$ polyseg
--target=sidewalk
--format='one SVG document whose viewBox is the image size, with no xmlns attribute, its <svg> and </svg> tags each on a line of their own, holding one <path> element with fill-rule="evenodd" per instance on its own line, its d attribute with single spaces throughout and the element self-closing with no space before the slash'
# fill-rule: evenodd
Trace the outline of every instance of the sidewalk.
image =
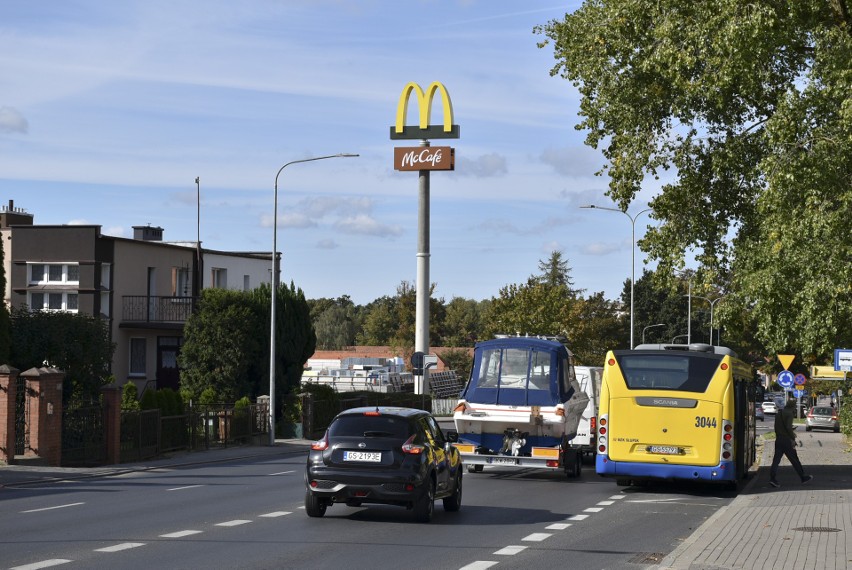
<svg viewBox="0 0 852 570">
<path fill-rule="evenodd" d="M 655 568 L 666 569 L 721 569 L 760 568 L 773 569 L 786 568 L 824 570 L 852 568 L 852 454 L 848 450 L 845 435 L 828 432 L 807 432 L 800 425 L 797 434 L 800 444 L 797 451 L 806 473 L 814 476 L 814 480 L 803 486 L 786 458 L 782 460 L 777 477 L 782 488 L 775 489 L 769 485 L 769 471 L 774 450 L 774 440 L 768 441 L 763 447 L 760 467 L 733 501 L 713 515 Z"/>
<path fill-rule="evenodd" d="M 29 465 L 25 462 L 13 465 L 0 464 L 0 493 L 4 487 L 9 487 L 57 481 L 109 476 L 132 472 L 221 462 L 252 457 L 299 454 L 306 453 L 311 442 L 307 440 L 293 439 L 277 439 L 275 445 L 237 446 L 190 452 L 176 452 L 160 458 L 122 464 L 88 468 L 39 466 Z"/>
</svg>

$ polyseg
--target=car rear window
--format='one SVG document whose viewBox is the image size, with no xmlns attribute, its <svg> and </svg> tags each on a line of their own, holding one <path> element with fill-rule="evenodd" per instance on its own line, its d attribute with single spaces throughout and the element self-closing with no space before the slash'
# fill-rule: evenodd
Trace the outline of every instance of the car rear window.
<svg viewBox="0 0 852 570">
<path fill-rule="evenodd" d="M 345 415 L 336 419 L 329 428 L 329 437 L 389 437 L 406 439 L 413 434 L 410 421 L 396 416 L 372 415 Z"/>
<path fill-rule="evenodd" d="M 827 407 L 816 407 L 818 408 L 814 408 L 813 413 L 815 415 L 832 415 L 833 411 L 831 408 Z"/>
</svg>

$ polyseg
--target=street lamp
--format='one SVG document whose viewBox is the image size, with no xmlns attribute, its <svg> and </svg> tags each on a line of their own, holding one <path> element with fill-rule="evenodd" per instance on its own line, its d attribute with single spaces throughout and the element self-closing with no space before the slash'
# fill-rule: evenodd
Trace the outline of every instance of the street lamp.
<svg viewBox="0 0 852 570">
<path fill-rule="evenodd" d="M 621 213 L 628 217 L 631 222 L 632 231 L 631 254 L 631 282 L 630 305 L 630 348 L 634 349 L 634 293 L 635 271 L 635 247 L 636 243 L 635 236 L 635 220 L 643 213 L 652 211 L 652 208 L 647 208 L 640 211 L 632 216 L 625 211 L 620 209 L 591 205 L 579 206 L 583 208 L 604 210 Z"/>
<path fill-rule="evenodd" d="M 275 177 L 274 190 L 273 223 L 273 240 L 271 256 L 271 314 L 270 337 L 270 365 L 269 388 L 269 445 L 275 445 L 275 388 L 276 366 L 276 302 L 278 283 L 278 273 L 276 265 L 277 257 L 277 218 L 278 196 L 278 180 L 281 173 L 285 168 L 293 164 L 315 161 L 334 158 L 353 157 L 359 156 L 358 154 L 344 153 L 296 160 L 284 164 L 278 171 Z"/>
<path fill-rule="evenodd" d="M 667 325 L 663 323 L 659 323 L 661 324 L 656 324 L 647 326 L 643 328 L 642 335 L 642 344 L 646 343 L 645 342 L 645 333 L 648 329 L 653 328 L 665 326 Z"/>
<path fill-rule="evenodd" d="M 712 300 L 706 297 L 694 295 L 691 296 L 694 298 L 698 298 L 707 301 L 710 305 L 710 345 L 713 346 L 713 339 L 714 307 L 715 303 L 725 298 L 728 295 L 723 295 L 717 298 Z"/>
</svg>

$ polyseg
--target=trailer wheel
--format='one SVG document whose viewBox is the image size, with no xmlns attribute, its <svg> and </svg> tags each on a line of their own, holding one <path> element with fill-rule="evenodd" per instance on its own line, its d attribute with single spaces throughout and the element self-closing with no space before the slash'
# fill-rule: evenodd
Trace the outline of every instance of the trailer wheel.
<svg viewBox="0 0 852 570">
<path fill-rule="evenodd" d="M 470 473 L 478 473 L 483 471 L 483 466 L 481 465 L 468 465 L 466 470 Z"/>
<path fill-rule="evenodd" d="M 579 477 L 581 472 L 582 458 L 581 454 L 575 449 L 568 448 L 563 450 L 563 463 L 565 471 L 567 477 L 572 478 Z"/>
</svg>

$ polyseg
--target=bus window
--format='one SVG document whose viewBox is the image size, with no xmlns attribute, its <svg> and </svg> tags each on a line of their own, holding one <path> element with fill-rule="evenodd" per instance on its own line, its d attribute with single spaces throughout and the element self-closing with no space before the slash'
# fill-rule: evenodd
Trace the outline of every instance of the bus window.
<svg viewBox="0 0 852 570">
<path fill-rule="evenodd" d="M 634 353 L 619 355 L 617 359 L 628 388 L 640 390 L 675 390 L 701 393 L 705 392 L 721 360 L 721 356 L 699 356 L 692 354 L 645 354 Z"/>
</svg>

